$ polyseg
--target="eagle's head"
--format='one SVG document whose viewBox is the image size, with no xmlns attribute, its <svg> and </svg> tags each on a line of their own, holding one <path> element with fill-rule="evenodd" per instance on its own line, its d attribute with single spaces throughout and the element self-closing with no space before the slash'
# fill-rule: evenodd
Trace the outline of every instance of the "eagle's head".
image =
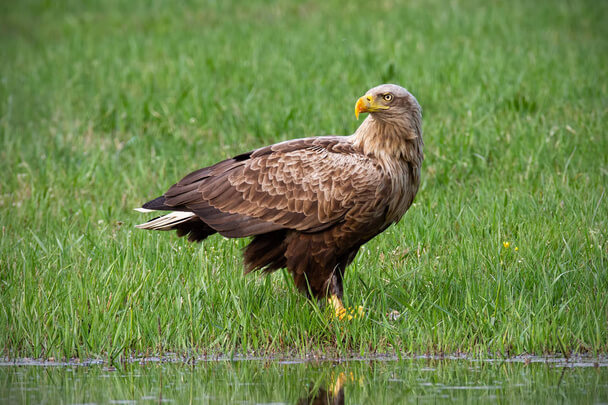
<svg viewBox="0 0 608 405">
<path fill-rule="evenodd" d="M 404 88 L 394 84 L 382 84 L 367 91 L 363 96 L 359 98 L 355 106 L 355 114 L 358 119 L 360 113 L 368 112 L 376 119 L 382 121 L 389 121 L 401 120 L 412 115 L 417 117 L 421 115 L 421 109 L 415 97 Z"/>
<path fill-rule="evenodd" d="M 355 106 L 355 112 L 357 119 L 360 113 L 370 113 L 354 134 L 354 143 L 363 150 L 364 154 L 373 155 L 385 161 L 395 158 L 399 158 L 409 162 L 415 162 L 419 168 L 422 158 L 422 110 L 415 97 L 403 87 L 393 84 L 382 84 L 367 91 L 363 96 L 359 98 Z"/>
</svg>

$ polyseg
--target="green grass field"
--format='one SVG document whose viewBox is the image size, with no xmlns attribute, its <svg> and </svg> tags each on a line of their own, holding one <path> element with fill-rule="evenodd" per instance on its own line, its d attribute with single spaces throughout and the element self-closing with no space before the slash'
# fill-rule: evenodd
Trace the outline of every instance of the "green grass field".
<svg viewBox="0 0 608 405">
<path fill-rule="evenodd" d="M 607 2 L 443 1 L 261 1 L 207 1 L 195 2 L 127 1 L 32 1 L 4 3 L 0 6 L 0 226 L 0 346 L 4 357 L 110 357 L 161 353 L 305 355 L 312 352 L 341 354 L 466 352 L 474 356 L 557 353 L 608 353 L 608 24 Z M 401 83 L 417 97 L 424 110 L 425 159 L 422 184 L 415 203 L 401 222 L 364 246 L 347 273 L 345 303 L 366 306 L 367 318 L 349 322 L 331 321 L 327 312 L 297 293 L 287 272 L 278 272 L 269 277 L 243 276 L 240 252 L 247 242 L 214 237 L 195 246 L 169 233 L 139 231 L 132 226 L 150 217 L 131 210 L 161 193 L 187 172 L 266 144 L 297 137 L 352 133 L 358 125 L 353 113 L 354 103 L 367 89 L 383 82 Z M 396 322 L 385 317 L 393 309 L 404 313 Z"/>
</svg>

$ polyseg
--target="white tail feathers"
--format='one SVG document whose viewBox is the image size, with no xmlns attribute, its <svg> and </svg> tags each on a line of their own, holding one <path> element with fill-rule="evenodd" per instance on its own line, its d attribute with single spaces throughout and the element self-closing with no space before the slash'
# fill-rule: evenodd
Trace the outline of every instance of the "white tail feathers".
<svg viewBox="0 0 608 405">
<path fill-rule="evenodd" d="M 135 226 L 135 227 L 140 229 L 157 230 L 171 230 L 174 226 L 187 221 L 196 216 L 197 215 L 191 212 L 175 211 L 170 213 L 152 220 Z M 147 213 L 148 212 L 152 212 L 155 210 L 151 210 L 140 208 L 135 208 L 136 211 Z"/>
<path fill-rule="evenodd" d="M 146 213 L 155 212 L 155 210 L 145 209 L 146 208 L 141 208 L 137 207 L 139 208 L 134 208 L 134 210 L 142 213 Z"/>
</svg>

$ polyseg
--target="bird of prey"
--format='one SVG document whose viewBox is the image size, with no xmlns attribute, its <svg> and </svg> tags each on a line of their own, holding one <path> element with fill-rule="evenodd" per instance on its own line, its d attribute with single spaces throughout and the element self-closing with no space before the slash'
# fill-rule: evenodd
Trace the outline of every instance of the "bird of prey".
<svg viewBox="0 0 608 405">
<path fill-rule="evenodd" d="M 344 272 L 362 245 L 401 219 L 412 203 L 419 187 L 423 151 L 421 107 L 413 95 L 399 85 L 383 84 L 368 90 L 355 104 L 355 115 L 370 113 L 351 136 L 324 136 L 289 140 L 244 153 L 190 173 L 167 190 L 163 195 L 144 204 L 138 211 L 171 211 L 136 227 L 151 230 L 176 230 L 179 236 L 187 236 L 189 241 L 201 241 L 215 233 L 231 238 L 253 237 L 244 251 L 245 274 L 255 270 L 270 272 L 286 267 L 292 275 L 299 290 L 315 298 L 328 300 L 338 318 L 351 317 L 342 304 Z"/>
</svg>

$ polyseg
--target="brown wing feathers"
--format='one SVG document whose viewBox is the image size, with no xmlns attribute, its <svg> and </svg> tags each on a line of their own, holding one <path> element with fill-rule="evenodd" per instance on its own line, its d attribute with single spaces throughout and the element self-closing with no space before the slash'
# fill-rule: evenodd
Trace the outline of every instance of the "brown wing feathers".
<svg viewBox="0 0 608 405">
<path fill-rule="evenodd" d="M 194 217 L 186 222 L 177 225 L 173 228 L 177 231 L 177 235 L 180 237 L 188 236 L 188 240 L 191 242 L 196 242 L 201 241 L 205 239 L 216 232 L 215 230 L 204 223 L 199 217 Z"/>
<path fill-rule="evenodd" d="M 275 231 L 284 228 L 315 232 L 328 228 L 342 220 L 350 207 L 346 204 L 352 201 L 346 193 L 353 191 L 352 176 L 350 181 L 343 180 L 345 162 L 332 162 L 341 159 L 314 143 L 320 140 L 314 138 L 294 141 L 263 148 L 248 155 L 242 155 L 236 159 L 230 159 L 192 173 L 170 188 L 164 195 L 146 204 L 143 208 L 192 211 L 212 228 L 228 237 L 240 237 Z M 326 141 L 328 147 L 334 147 L 338 140 Z M 343 153 L 344 146 L 335 148 Z M 344 191 L 338 186 L 346 186 Z"/>
</svg>

